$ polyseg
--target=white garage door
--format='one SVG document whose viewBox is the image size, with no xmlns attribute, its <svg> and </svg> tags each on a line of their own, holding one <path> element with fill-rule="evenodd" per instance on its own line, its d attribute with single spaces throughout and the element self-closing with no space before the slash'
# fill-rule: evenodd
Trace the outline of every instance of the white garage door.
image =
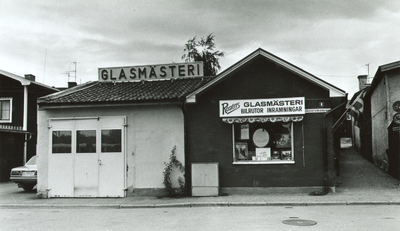
<svg viewBox="0 0 400 231">
<path fill-rule="evenodd" d="M 126 169 L 125 164 L 125 132 L 124 127 L 125 121 L 125 117 L 101 117 L 97 118 L 52 119 L 49 122 L 50 127 L 49 168 L 49 197 L 125 197 L 125 174 Z"/>
</svg>

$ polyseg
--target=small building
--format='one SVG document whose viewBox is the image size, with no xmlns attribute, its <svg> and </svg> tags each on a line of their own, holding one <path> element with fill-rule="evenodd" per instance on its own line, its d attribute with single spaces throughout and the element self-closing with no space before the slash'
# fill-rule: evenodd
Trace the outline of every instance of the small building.
<svg viewBox="0 0 400 231">
<path fill-rule="evenodd" d="M 400 161 L 399 154 L 400 149 L 399 145 L 400 107 L 400 93 L 398 90 L 400 86 L 400 61 L 391 63 L 380 66 L 379 67 L 370 86 L 364 89 L 362 94 L 358 94 L 360 102 L 363 104 L 363 111 L 360 112 L 358 127 L 360 135 L 360 151 L 365 158 L 369 160 L 384 171 L 396 178 L 400 180 Z"/>
<path fill-rule="evenodd" d="M 37 98 L 59 91 L 57 89 L 35 81 L 35 76 L 30 74 L 23 77 L 1 70 L 0 71 L 0 151 L 0 181 L 8 181 L 10 177 L 10 172 L 11 168 L 23 165 L 31 157 L 36 155 L 37 133 Z"/>
<path fill-rule="evenodd" d="M 336 171 L 335 164 L 340 146 L 338 133 L 332 127 L 345 110 L 346 92 L 291 64 L 259 48 L 243 59 L 215 77 L 203 77 L 202 63 L 191 63 L 105 68 L 99 68 L 99 80 L 41 98 L 39 102 L 39 126 L 38 191 L 45 197 L 122 197 L 129 194 L 144 193 L 148 194 L 165 193 L 163 182 L 163 171 L 173 149 L 178 161 L 185 164 L 185 181 L 188 188 L 193 186 L 192 177 L 205 181 L 199 174 L 204 174 L 217 185 L 219 193 L 240 193 L 244 191 L 262 192 L 269 189 L 300 190 L 334 190 Z M 213 164 L 211 176 L 201 170 L 206 164 Z M 192 166 L 196 165 L 196 170 L 192 175 Z"/>
<path fill-rule="evenodd" d="M 283 193 L 293 190 L 311 191 L 323 189 L 334 190 L 337 167 L 334 162 L 339 158 L 340 136 L 339 131 L 334 132 L 332 127 L 345 110 L 347 96 L 344 91 L 334 86 L 262 49 L 258 49 L 221 73 L 217 77 L 187 96 L 186 104 L 186 165 L 188 169 L 192 163 L 219 163 L 219 182 L 220 192 L 229 194 L 263 192 L 280 189 Z"/>
<path fill-rule="evenodd" d="M 210 77 L 203 77 L 202 63 L 174 63 L 172 64 L 125 67 L 99 68 L 99 80 L 79 85 L 73 88 L 41 98 L 38 103 L 39 107 L 39 141 L 38 150 L 40 154 L 38 160 L 38 192 L 44 197 L 123 197 L 129 194 L 139 194 L 143 193 L 154 194 L 163 193 L 163 171 L 173 149 L 176 157 L 180 162 L 185 163 L 185 126 L 184 103 L 186 95 L 210 81 Z"/>
</svg>

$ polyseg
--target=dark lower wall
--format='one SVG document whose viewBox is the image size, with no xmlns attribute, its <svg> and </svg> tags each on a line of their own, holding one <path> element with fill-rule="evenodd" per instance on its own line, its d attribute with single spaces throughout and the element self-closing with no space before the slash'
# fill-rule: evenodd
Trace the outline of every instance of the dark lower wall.
<svg viewBox="0 0 400 231">
<path fill-rule="evenodd" d="M 0 132 L 0 182 L 9 181 L 10 174 L 11 168 L 23 165 L 23 150 L 24 134 L 12 133 Z"/>
<path fill-rule="evenodd" d="M 400 159 L 399 155 L 400 151 L 400 147 L 399 143 L 400 137 L 399 127 L 395 124 L 391 124 L 388 129 L 388 139 L 389 145 L 387 153 L 388 155 L 388 160 L 389 164 L 388 169 L 388 173 L 395 178 L 400 180 Z"/>
<path fill-rule="evenodd" d="M 260 57 L 251 61 L 204 91 L 196 95 L 196 103 L 186 105 L 186 149 L 186 165 L 187 181 L 190 186 L 190 163 L 209 162 L 218 162 L 220 169 L 220 187 L 289 187 L 312 186 L 323 186 L 325 181 L 324 166 L 324 138 L 323 134 L 324 121 L 324 113 L 313 113 L 305 114 L 303 122 L 294 122 L 294 146 L 295 164 L 261 164 L 257 165 L 251 164 L 233 164 L 233 152 L 232 125 L 224 123 L 219 116 L 219 104 L 220 100 L 305 97 L 305 109 L 334 108 L 346 101 L 345 97 L 331 98 L 328 90 L 265 58 Z M 329 161 L 327 171 L 333 172 L 333 159 L 332 155 L 325 160 Z"/>
<path fill-rule="evenodd" d="M 186 133 L 186 164 L 187 182 L 191 185 L 190 169 L 191 163 L 215 162 L 219 163 L 219 173 L 220 187 L 290 187 L 313 186 L 322 186 L 324 182 L 323 153 L 323 135 L 322 130 L 323 114 L 305 114 L 303 122 L 294 122 L 294 146 L 295 164 L 280 164 L 276 165 L 266 164 L 253 165 L 233 164 L 233 156 L 232 125 L 223 122 L 215 113 L 207 112 L 207 108 L 202 106 L 200 101 L 199 105 L 188 106 Z"/>
<path fill-rule="evenodd" d="M 40 94 L 34 93 L 30 93 L 28 99 L 29 103 L 28 104 L 28 120 L 27 129 L 31 134 L 32 135 L 27 137 L 27 157 L 26 161 L 28 161 L 32 156 L 36 155 L 37 137 L 37 98 L 41 96 Z"/>
</svg>

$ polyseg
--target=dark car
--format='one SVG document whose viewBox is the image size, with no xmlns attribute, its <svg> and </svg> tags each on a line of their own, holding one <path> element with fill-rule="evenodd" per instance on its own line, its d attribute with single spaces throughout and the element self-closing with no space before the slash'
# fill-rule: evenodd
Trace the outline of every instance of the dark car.
<svg viewBox="0 0 400 231">
<path fill-rule="evenodd" d="M 38 156 L 33 156 L 24 166 L 13 168 L 10 175 L 10 180 L 16 183 L 17 183 L 19 188 L 23 188 L 26 191 L 32 191 L 33 187 L 37 184 L 37 170 L 36 157 Z"/>
</svg>

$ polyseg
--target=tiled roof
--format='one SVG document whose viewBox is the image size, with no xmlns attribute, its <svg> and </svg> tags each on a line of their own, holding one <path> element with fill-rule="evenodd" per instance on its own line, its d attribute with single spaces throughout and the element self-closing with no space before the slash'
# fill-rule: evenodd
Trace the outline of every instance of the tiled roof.
<svg viewBox="0 0 400 231">
<path fill-rule="evenodd" d="M 73 88 L 41 98 L 38 103 L 41 104 L 70 104 L 80 103 L 131 102 L 164 101 L 177 101 L 185 98 L 184 97 L 213 79 L 210 77 L 197 77 L 195 78 L 187 78 L 168 80 L 149 81 L 127 82 L 90 82 L 86 84 L 79 85 Z"/>
</svg>

